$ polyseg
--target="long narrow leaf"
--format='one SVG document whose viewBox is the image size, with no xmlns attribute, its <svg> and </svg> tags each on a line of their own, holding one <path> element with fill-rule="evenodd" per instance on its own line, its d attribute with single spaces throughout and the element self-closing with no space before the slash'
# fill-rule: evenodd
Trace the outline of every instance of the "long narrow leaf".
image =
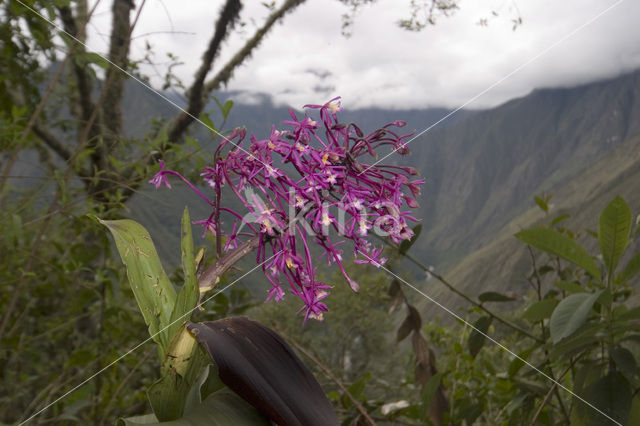
<svg viewBox="0 0 640 426">
<path fill-rule="evenodd" d="M 609 276 L 611 277 L 628 244 L 631 230 L 632 216 L 630 208 L 627 204 L 621 197 L 617 196 L 606 206 L 601 215 L 599 220 L 598 239 L 601 251 Z"/>
<path fill-rule="evenodd" d="M 179 290 L 175 304 L 171 314 L 171 321 L 173 324 L 170 329 L 170 334 L 172 338 L 175 334 L 186 321 L 190 320 L 190 314 L 194 309 L 198 301 L 199 295 L 199 290 L 196 275 L 196 265 L 194 251 L 193 235 L 192 234 L 190 217 L 188 209 L 185 207 L 182 219 L 181 230 L 182 237 L 181 240 L 182 264 L 184 275 L 184 284 Z"/>
<path fill-rule="evenodd" d="M 226 385 L 267 416 L 281 426 L 291 425 L 320 426 L 340 424 L 331 405 L 314 377 L 281 337 L 271 330 L 255 322 L 243 317 L 233 317 L 211 322 L 188 324 L 188 328 L 206 349 L 218 368 L 220 378 Z"/>
<path fill-rule="evenodd" d="M 592 258 L 585 249 L 573 240 L 553 229 L 540 227 L 542 228 L 533 228 L 524 230 L 516 234 L 516 237 L 528 244 L 538 249 L 560 257 L 581 267 L 597 279 L 601 281 L 601 275 L 599 270 Z"/>
<path fill-rule="evenodd" d="M 171 313 L 175 303 L 176 297 L 175 291 L 163 269 L 152 240 L 147 231 L 143 226 L 132 220 L 123 220 L 107 221 L 99 220 L 101 224 L 107 227 L 111 232 L 122 260 L 125 265 L 130 284 L 151 336 L 161 347 L 163 356 L 169 345 L 171 337 L 168 330 L 160 331 L 170 323 Z"/>
</svg>

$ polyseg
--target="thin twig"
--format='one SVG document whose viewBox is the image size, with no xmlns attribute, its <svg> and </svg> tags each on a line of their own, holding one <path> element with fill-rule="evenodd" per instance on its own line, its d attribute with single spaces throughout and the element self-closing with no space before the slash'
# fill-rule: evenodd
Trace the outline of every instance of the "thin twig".
<svg viewBox="0 0 640 426">
<path fill-rule="evenodd" d="M 579 357 L 575 358 L 561 375 L 554 382 L 549 390 L 545 396 L 540 406 L 536 412 L 531 422 L 530 421 L 530 426 L 534 425 L 539 415 L 541 414 L 542 410 L 548 401 L 551 395 L 557 387 L 558 381 L 562 379 L 570 370 Z"/>
<path fill-rule="evenodd" d="M 447 287 L 451 291 L 464 299 L 471 304 L 483 310 L 486 314 L 523 335 L 528 337 L 540 343 L 544 343 L 544 340 L 515 324 L 505 319 L 487 308 L 481 303 L 479 303 L 474 300 L 448 282 L 445 278 L 437 274 L 431 270 L 425 265 L 407 252 L 402 256 L 404 256 L 413 263 L 424 271 L 427 272 Z M 396 247 L 389 242 L 383 240 L 387 244 L 393 247 Z"/>
<path fill-rule="evenodd" d="M 324 374 L 336 384 L 352 402 L 360 413 L 372 426 L 376 426 L 375 422 L 357 399 L 353 396 L 339 379 L 333 375 L 329 368 L 307 351 L 300 345 L 281 331 L 276 328 L 276 331 L 286 340 L 300 352 L 304 355 L 320 368 Z"/>
<path fill-rule="evenodd" d="M 107 406 L 102 414 L 102 420 L 100 424 L 104 425 L 109 413 L 113 408 L 116 402 L 117 395 L 123 390 L 124 386 L 131 378 L 135 372 L 139 369 L 142 364 L 148 360 L 153 353 L 153 351 L 147 351 L 143 357 L 140 360 L 122 380 L 114 392 Z"/>
</svg>

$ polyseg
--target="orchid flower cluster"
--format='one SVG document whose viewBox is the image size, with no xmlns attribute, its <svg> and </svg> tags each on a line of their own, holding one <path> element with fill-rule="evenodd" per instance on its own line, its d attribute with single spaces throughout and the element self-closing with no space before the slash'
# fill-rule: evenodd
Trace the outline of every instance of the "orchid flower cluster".
<svg viewBox="0 0 640 426">
<path fill-rule="evenodd" d="M 411 134 L 400 135 L 393 129 L 405 126 L 406 122 L 394 121 L 366 135 L 354 124 L 339 123 L 337 115 L 342 109 L 339 97 L 323 105 L 305 105 L 308 109 L 319 110 L 320 122 L 314 120 L 305 112 L 302 118 L 290 109 L 291 120 L 282 122 L 289 130 L 277 130 L 273 125 L 268 139 L 259 140 L 252 134 L 247 148 L 242 147 L 247 134 L 245 128 L 237 128 L 221 143 L 215 153 L 213 165 L 204 168 L 201 176 L 213 189 L 218 203 L 213 202 L 196 187 L 176 172 L 164 169 L 164 163 L 160 161 L 161 169 L 150 181 L 157 188 L 163 184 L 170 187 L 167 175 L 177 175 L 214 208 L 208 219 L 196 222 L 220 239 L 225 237 L 224 252 L 236 249 L 241 240 L 258 235 L 257 259 L 271 285 L 267 300 L 281 301 L 285 293 L 284 287 L 304 301 L 301 311 L 305 321 L 309 318 L 321 320 L 328 307 L 323 301 L 329 294 L 330 286 L 317 280 L 310 243 L 319 245 L 328 264 L 336 264 L 353 290 L 358 292 L 359 286 L 344 269 L 343 244 L 348 240 L 353 243 L 354 263 L 368 263 L 378 267 L 387 260 L 381 256 L 383 248 L 375 248 L 366 237 L 372 232 L 388 237 L 396 244 L 413 236 L 407 221 L 417 221 L 409 211 L 419 206 L 416 200 L 424 180 L 411 178 L 418 174 L 414 168 L 388 165 L 364 164 L 363 157 L 377 158 L 376 150 L 385 146 L 401 154 L 409 153 L 404 139 Z M 244 216 L 219 204 L 222 187 L 229 187 L 249 211 Z M 230 233 L 223 233 L 219 215 L 224 212 L 234 219 Z M 221 155 L 228 148 L 226 156 Z"/>
</svg>

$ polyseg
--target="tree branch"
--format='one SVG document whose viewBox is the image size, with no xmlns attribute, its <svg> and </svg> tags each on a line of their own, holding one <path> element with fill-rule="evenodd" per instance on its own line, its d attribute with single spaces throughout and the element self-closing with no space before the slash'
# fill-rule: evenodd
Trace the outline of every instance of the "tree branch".
<svg viewBox="0 0 640 426">
<path fill-rule="evenodd" d="M 245 43 L 244 47 L 223 67 L 212 80 L 203 85 L 199 98 L 203 100 L 203 105 L 200 111 L 193 111 L 191 119 L 187 123 L 179 132 L 173 129 L 178 127 L 177 121 L 186 120 L 179 118 L 185 115 L 183 111 L 170 121 L 169 128 L 167 134 L 173 135 L 167 139 L 173 143 L 182 143 L 183 137 L 189 126 L 202 111 L 211 92 L 218 89 L 222 84 L 226 84 L 232 76 L 233 70 L 251 55 L 252 51 L 257 47 L 262 39 L 278 20 L 306 0 L 287 0 L 281 7 L 270 15 L 265 23 L 261 28 L 257 30 L 253 37 Z M 121 174 L 125 180 L 135 180 L 138 176 L 138 172 L 134 164 L 124 170 Z M 163 154 L 156 152 L 149 155 L 146 161 L 149 164 L 154 164 Z M 126 200 L 131 196 L 139 185 L 123 191 L 121 200 Z M 189 98 L 195 96 L 197 92 L 192 88 L 189 92 Z"/>
<path fill-rule="evenodd" d="M 188 104 L 186 112 L 181 112 L 171 123 L 168 133 L 168 139 L 171 141 L 179 141 L 188 127 L 202 111 L 206 104 L 208 93 L 203 91 L 204 83 L 207 75 L 211 69 L 214 59 L 217 55 L 221 44 L 233 27 L 239 16 L 242 5 L 239 0 L 228 0 L 220 12 L 220 17 L 216 25 L 215 31 L 203 56 L 201 65 L 196 73 L 194 82 L 187 92 L 188 96 Z"/>
<path fill-rule="evenodd" d="M 190 98 L 197 95 L 203 101 L 201 110 L 190 112 L 193 116 L 199 115 L 206 104 L 206 99 L 210 96 L 213 91 L 218 89 L 229 81 L 232 76 L 234 70 L 246 59 L 250 57 L 253 51 L 260 43 L 266 34 L 278 20 L 306 0 L 287 0 L 283 5 L 269 16 L 263 26 L 256 31 L 252 38 L 248 40 L 245 44 L 217 74 L 214 78 L 206 83 L 199 94 L 191 92 Z M 185 113 L 181 113 L 171 124 L 168 133 L 170 142 L 179 142 L 182 138 L 188 127 L 194 121 L 193 117 L 177 132 L 178 121 L 185 120 L 180 118 Z"/>
<path fill-rule="evenodd" d="M 90 76 L 83 67 L 79 65 L 77 61 L 72 60 L 72 66 L 76 81 L 79 98 L 77 99 L 79 110 L 79 116 L 82 122 L 88 122 L 92 112 L 95 106 L 91 95 L 93 86 L 92 81 Z M 86 30 L 79 31 L 76 25 L 76 21 L 69 6 L 63 6 L 58 8 L 64 30 L 75 37 L 82 37 Z M 73 43 L 72 56 L 74 60 L 76 55 L 85 53 L 84 47 L 78 43 Z M 80 132 L 78 132 L 78 139 L 80 136 Z"/>
<path fill-rule="evenodd" d="M 256 32 L 252 38 L 248 40 L 242 49 L 227 63 L 223 69 L 219 71 L 217 75 L 204 86 L 204 93 L 207 95 L 213 91 L 219 89 L 224 84 L 226 85 L 232 76 L 233 71 L 246 59 L 251 56 L 252 52 L 260 43 L 266 34 L 277 21 L 283 17 L 286 13 L 290 12 L 306 0 L 287 0 L 281 7 L 270 15 L 264 25 Z"/>
<path fill-rule="evenodd" d="M 351 401 L 363 417 L 370 425 L 375 426 L 375 422 L 357 398 L 356 399 L 350 391 L 347 388 L 331 371 L 331 370 L 309 352 L 306 350 L 294 340 L 289 337 L 276 327 L 275 328 L 278 333 L 296 349 L 318 366 L 319 369 L 332 381 L 338 386 Z"/>
<path fill-rule="evenodd" d="M 39 123 L 35 123 L 33 127 L 33 131 L 36 136 L 48 147 L 54 152 L 62 159 L 67 162 L 72 158 L 72 154 L 65 144 L 60 140 L 47 128 L 43 126 Z"/>
<path fill-rule="evenodd" d="M 113 144 L 113 141 L 118 139 L 122 133 L 123 124 L 122 115 L 122 102 L 126 75 L 122 73 L 119 69 L 112 65 L 108 68 L 106 79 L 110 81 L 109 85 L 106 89 L 103 105 L 103 112 L 104 126 L 108 133 L 105 137 L 110 143 L 105 141 L 106 148 Z M 112 28 L 110 38 L 108 58 L 114 64 L 125 69 L 130 45 L 132 26 L 130 20 L 130 11 L 134 6 L 132 0 L 114 0 L 112 7 Z M 101 159 L 101 161 L 106 161 L 106 159 Z"/>
<path fill-rule="evenodd" d="M 502 317 L 502 316 L 488 309 L 481 303 L 479 303 L 458 289 L 450 283 L 443 277 L 437 274 L 424 265 L 424 264 L 408 253 L 401 254 L 424 271 L 427 272 L 447 287 L 447 289 L 451 291 L 464 299 L 469 303 L 483 310 L 486 314 L 523 335 L 528 337 L 540 343 L 544 343 L 546 341 L 535 335 Z M 398 247 L 381 238 L 384 243 L 392 247 L 396 248 Z"/>
<path fill-rule="evenodd" d="M 259 245 L 261 234 L 257 234 L 248 240 L 238 246 L 238 247 L 221 258 L 215 261 L 213 265 L 206 269 L 198 279 L 199 287 L 203 288 L 215 286 L 216 282 L 220 276 L 246 255 L 256 249 Z"/>
</svg>

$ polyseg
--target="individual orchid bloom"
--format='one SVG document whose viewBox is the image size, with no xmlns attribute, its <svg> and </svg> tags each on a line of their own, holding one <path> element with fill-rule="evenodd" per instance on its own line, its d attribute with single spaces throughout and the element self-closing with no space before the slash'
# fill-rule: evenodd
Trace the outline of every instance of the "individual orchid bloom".
<svg viewBox="0 0 640 426">
<path fill-rule="evenodd" d="M 278 302 L 283 300 L 285 292 L 284 291 L 279 285 L 273 285 L 271 289 L 269 290 L 268 295 L 268 296 L 265 301 L 266 302 L 270 301 L 272 299 Z"/>
<path fill-rule="evenodd" d="M 367 253 L 361 252 L 366 259 L 355 259 L 353 263 L 364 264 L 371 264 L 377 268 L 380 268 L 382 264 L 383 264 L 388 260 L 384 257 L 380 257 L 383 251 L 383 247 L 379 249 L 373 249 Z"/>
<path fill-rule="evenodd" d="M 167 171 L 165 171 L 165 162 L 159 159 L 160 169 L 153 177 L 149 182 L 154 185 L 157 189 L 164 184 L 167 188 L 171 189 L 171 185 L 167 177 Z"/>
<path fill-rule="evenodd" d="M 225 252 L 229 252 L 229 251 L 234 249 L 237 248 L 237 238 L 238 236 L 237 231 L 238 221 L 234 219 L 232 230 L 228 237 L 223 249 Z"/>
<path fill-rule="evenodd" d="M 193 222 L 194 225 L 199 225 L 203 226 L 204 230 L 204 231 L 202 235 L 202 239 L 206 237 L 207 233 L 210 233 L 215 236 L 216 234 L 216 228 L 214 220 L 212 215 L 207 219 Z"/>
<path fill-rule="evenodd" d="M 219 177 L 219 172 L 215 171 L 215 167 L 211 167 L 207 166 L 208 167 L 204 167 L 203 172 L 199 174 L 202 176 L 204 181 L 212 188 L 216 188 L 216 178 Z"/>
</svg>

